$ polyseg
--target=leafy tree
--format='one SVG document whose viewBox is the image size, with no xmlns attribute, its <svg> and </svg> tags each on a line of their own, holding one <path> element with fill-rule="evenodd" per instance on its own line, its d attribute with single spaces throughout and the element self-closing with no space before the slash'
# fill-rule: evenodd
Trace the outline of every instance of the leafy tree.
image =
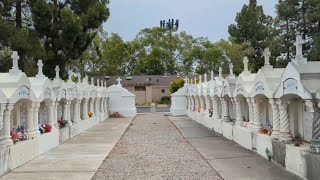
<svg viewBox="0 0 320 180">
<path fill-rule="evenodd" d="M 272 29 L 272 17 L 265 15 L 262 6 L 258 6 L 256 0 L 250 0 L 249 5 L 243 5 L 241 12 L 237 14 L 236 19 L 235 18 L 236 24 L 229 25 L 229 33 L 231 37 L 235 38 L 235 43 L 242 43 L 246 42 L 250 44 L 254 50 L 254 55 L 250 58 L 255 61 L 254 65 L 254 71 L 257 71 L 264 63 L 262 56 L 264 48 L 268 46 L 270 41 L 270 34 L 273 30 Z"/>
<path fill-rule="evenodd" d="M 52 71 L 55 65 L 59 65 L 62 70 L 62 75 L 65 75 L 65 69 L 67 62 L 78 59 L 90 45 L 97 33 L 98 29 L 109 16 L 109 9 L 107 8 L 108 0 L 84 0 L 78 1 L 70 0 L 72 1 L 52 0 L 48 1 L 42 0 L 31 0 L 30 6 L 34 28 L 42 42 L 46 53 L 46 66 L 44 66 L 44 73 L 50 77 L 54 77 L 54 71 Z"/>
<path fill-rule="evenodd" d="M 177 79 L 172 81 L 169 88 L 170 92 L 173 93 L 177 91 L 182 87 L 184 86 L 185 81 L 183 79 L 179 78 Z"/>
</svg>

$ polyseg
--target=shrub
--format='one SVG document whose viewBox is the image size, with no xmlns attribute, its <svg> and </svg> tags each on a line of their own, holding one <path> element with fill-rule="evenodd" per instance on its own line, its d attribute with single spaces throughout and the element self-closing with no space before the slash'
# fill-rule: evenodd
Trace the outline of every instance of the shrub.
<svg viewBox="0 0 320 180">
<path fill-rule="evenodd" d="M 163 104 L 171 104 L 171 97 L 169 96 L 163 96 L 161 99 L 160 103 Z"/>
<path fill-rule="evenodd" d="M 177 91 L 179 91 L 177 90 L 184 86 L 184 82 L 185 83 L 183 79 L 175 79 L 177 80 L 173 80 L 170 85 L 170 92 L 173 93 Z"/>
</svg>

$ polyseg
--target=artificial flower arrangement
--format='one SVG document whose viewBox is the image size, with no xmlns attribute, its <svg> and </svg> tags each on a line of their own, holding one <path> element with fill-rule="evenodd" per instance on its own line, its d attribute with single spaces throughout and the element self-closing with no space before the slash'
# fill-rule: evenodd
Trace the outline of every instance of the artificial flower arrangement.
<svg viewBox="0 0 320 180">
<path fill-rule="evenodd" d="M 201 107 L 198 107 L 198 112 L 201 112 Z"/>
<path fill-rule="evenodd" d="M 40 125 L 39 130 L 41 134 L 46 133 L 47 133 L 51 132 L 52 128 L 52 126 L 48 124 L 45 124 L 41 126 Z"/>
<path fill-rule="evenodd" d="M 14 127 L 11 131 L 10 136 L 11 134 L 11 138 L 13 142 L 14 143 L 15 143 L 19 141 L 23 141 L 28 139 L 28 136 L 24 128 L 24 126 L 21 126 L 16 129 Z"/>
<path fill-rule="evenodd" d="M 88 114 L 89 118 L 93 117 L 93 112 L 88 112 Z"/>
<path fill-rule="evenodd" d="M 57 120 L 58 124 L 60 129 L 66 127 L 68 123 L 65 119 L 64 121 L 62 117 L 61 118 Z"/>
</svg>

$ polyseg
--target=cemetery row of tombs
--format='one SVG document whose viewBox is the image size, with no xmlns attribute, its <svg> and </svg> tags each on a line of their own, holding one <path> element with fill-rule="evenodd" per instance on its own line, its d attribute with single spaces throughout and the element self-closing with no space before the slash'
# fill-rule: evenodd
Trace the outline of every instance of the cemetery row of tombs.
<svg viewBox="0 0 320 180">
<path fill-rule="evenodd" d="M 87 76 L 82 79 L 79 76 L 77 82 L 72 82 L 72 72 L 69 71 L 68 80 L 64 81 L 59 76 L 59 66 L 56 67 L 56 77 L 52 80 L 48 79 L 42 72 L 43 65 L 41 60 L 38 61 L 38 74 L 34 77 L 27 77 L 18 67 L 18 61 L 19 57 L 15 51 L 11 57 L 13 60 L 13 66 L 8 73 L 0 73 L 0 176 L 47 151 L 82 132 L 96 124 L 103 121 L 108 117 L 112 110 L 122 112 L 128 116 L 134 116 L 136 111 L 135 108 L 135 96 L 126 91 L 120 84 L 111 86 L 108 89 L 103 81 L 98 80 L 95 86 L 92 78 L 89 84 Z M 130 115 L 127 110 L 121 109 L 119 101 L 130 106 Z M 124 94 L 128 100 L 120 99 Z M 112 100 L 114 103 L 109 104 Z M 110 95 L 114 98 L 109 98 Z"/>
<path fill-rule="evenodd" d="M 274 68 L 269 63 L 270 52 L 268 48 L 264 51 L 265 61 L 265 65 L 256 73 L 251 73 L 248 69 L 248 58 L 244 57 L 244 70 L 237 78 L 233 73 L 233 65 L 230 63 L 230 73 L 227 77 L 223 77 L 221 67 L 217 78 L 211 71 L 211 77 L 209 81 L 206 74 L 198 79 L 185 79 L 185 86 L 172 95 L 172 102 L 171 113 L 174 115 L 185 115 L 246 148 L 255 151 L 262 156 L 280 164 L 296 174 L 309 179 L 319 179 L 320 173 L 317 168 L 320 164 L 320 160 L 319 156 L 320 150 L 320 115 L 319 111 L 320 101 L 320 62 L 309 62 L 303 57 L 302 48 L 303 41 L 301 36 L 297 36 L 296 49 L 296 57 L 284 68 Z"/>
</svg>

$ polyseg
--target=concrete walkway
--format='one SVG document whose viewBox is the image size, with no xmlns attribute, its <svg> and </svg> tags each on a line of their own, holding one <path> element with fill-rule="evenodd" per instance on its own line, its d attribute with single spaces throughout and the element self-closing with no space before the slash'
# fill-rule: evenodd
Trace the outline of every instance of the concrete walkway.
<svg viewBox="0 0 320 180">
<path fill-rule="evenodd" d="M 142 180 L 169 179 L 197 179 L 220 180 L 221 178 L 215 170 L 210 165 L 186 140 L 167 117 L 162 114 L 144 114 L 142 115 L 138 115 L 132 122 L 132 124 L 125 133 L 107 158 L 103 163 L 93 178 L 93 180 L 103 180 L 107 179 Z"/>
<path fill-rule="evenodd" d="M 225 180 L 300 180 L 300 178 L 288 172 L 283 168 L 274 163 L 270 162 L 257 154 L 242 147 L 236 143 L 225 138 L 209 130 L 205 127 L 187 117 L 170 117 L 171 120 L 185 137 L 211 165 Z"/>
<path fill-rule="evenodd" d="M 0 178 L 2 180 L 22 180 L 26 179 L 31 180 L 64 180 L 90 180 L 93 176 L 103 161 L 109 154 L 129 125 L 133 118 L 123 118 L 121 119 L 109 119 L 93 127 L 46 153 L 25 164 L 6 175 Z"/>
</svg>

